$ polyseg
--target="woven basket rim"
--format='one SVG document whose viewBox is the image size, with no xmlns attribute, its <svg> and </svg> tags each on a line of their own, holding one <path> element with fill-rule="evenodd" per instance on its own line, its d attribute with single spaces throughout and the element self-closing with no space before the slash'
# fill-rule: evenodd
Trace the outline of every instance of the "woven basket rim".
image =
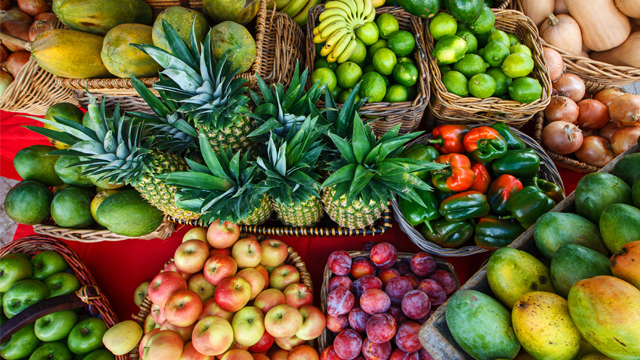
<svg viewBox="0 0 640 360">
<path fill-rule="evenodd" d="M 112 232 L 107 229 L 76 229 L 59 227 L 55 224 L 39 224 L 33 225 L 33 229 L 37 234 L 46 235 L 67 240 L 85 243 L 94 243 L 104 241 L 121 241 L 131 239 L 149 240 L 156 239 L 165 239 L 171 236 L 175 230 L 176 224 L 168 220 L 166 215 L 156 230 L 146 235 L 138 237 L 117 234 Z"/>
</svg>

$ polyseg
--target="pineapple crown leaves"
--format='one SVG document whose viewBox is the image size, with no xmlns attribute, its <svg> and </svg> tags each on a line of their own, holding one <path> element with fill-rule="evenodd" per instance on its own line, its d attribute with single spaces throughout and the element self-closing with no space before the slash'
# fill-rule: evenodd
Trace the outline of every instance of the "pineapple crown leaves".
<svg viewBox="0 0 640 360">
<path fill-rule="evenodd" d="M 202 213 L 201 219 L 208 223 L 220 218 L 220 221 L 230 221 L 236 223 L 250 215 L 253 210 L 261 205 L 261 201 L 268 189 L 256 185 L 260 180 L 256 166 L 249 163 L 250 156 L 248 151 L 241 158 L 241 151 L 233 155 L 230 149 L 220 152 L 219 156 L 214 152 L 209 142 L 204 134 L 199 134 L 199 141 L 205 165 L 186 159 L 191 169 L 189 172 L 176 172 L 159 175 L 158 178 L 166 180 L 167 184 L 177 186 L 180 190 L 176 195 L 176 205 L 185 210 Z"/>
<path fill-rule="evenodd" d="M 400 125 L 394 127 L 376 141 L 375 136 L 370 127 L 358 120 L 353 122 L 352 140 L 351 142 L 332 133 L 328 134 L 343 157 L 339 160 L 331 163 L 329 170 L 334 173 L 321 184 L 323 188 L 335 186 L 334 201 L 346 194 L 348 206 L 360 197 L 366 205 L 371 200 L 385 205 L 394 194 L 425 206 L 415 189 L 431 190 L 430 186 L 412 173 L 418 171 L 441 169 L 444 165 L 431 162 L 398 157 L 404 149 L 404 144 L 422 134 L 418 132 L 398 136 Z"/>
<path fill-rule="evenodd" d="M 327 91 L 325 94 L 326 109 L 322 112 L 313 105 L 312 112 L 312 116 L 319 116 L 319 124 L 326 124 L 330 125 L 330 131 L 334 134 L 342 138 L 350 140 L 351 138 L 351 131 L 353 122 L 367 98 L 361 99 L 356 101 L 361 84 L 359 82 L 352 90 L 347 99 L 339 110 L 331 92 Z"/>
</svg>

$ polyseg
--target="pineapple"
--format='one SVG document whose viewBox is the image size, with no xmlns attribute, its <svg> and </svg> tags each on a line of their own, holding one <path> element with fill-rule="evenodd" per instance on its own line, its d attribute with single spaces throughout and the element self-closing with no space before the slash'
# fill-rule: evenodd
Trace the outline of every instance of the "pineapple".
<svg viewBox="0 0 640 360">
<path fill-rule="evenodd" d="M 287 226 L 306 227 L 315 225 L 323 216 L 323 209 L 318 192 L 320 185 L 317 180 L 320 176 L 315 171 L 317 161 L 324 147 L 321 140 L 316 140 L 323 130 L 323 126 L 316 127 L 317 119 L 306 118 L 297 132 L 289 131 L 281 146 L 276 145 L 278 140 L 274 134 L 270 137 L 267 150 L 268 160 L 258 157 L 256 162 L 266 177 L 263 187 L 267 188 L 273 200 L 273 206 L 281 222 Z"/>
<path fill-rule="evenodd" d="M 411 200 L 425 207 L 425 205 L 414 189 L 431 190 L 431 187 L 411 173 L 421 170 L 435 170 L 443 167 L 443 165 L 425 161 L 397 157 L 404 149 L 404 144 L 420 135 L 420 132 L 398 136 L 400 125 L 394 127 L 376 141 L 375 135 L 368 125 L 364 125 L 356 113 L 352 126 L 352 142 L 331 133 L 329 135 L 342 157 L 331 163 L 329 169 L 332 173 L 322 184 L 325 209 L 329 216 L 342 227 L 357 229 L 372 225 L 378 218 L 387 205 L 388 200 L 395 195 Z"/>
</svg>

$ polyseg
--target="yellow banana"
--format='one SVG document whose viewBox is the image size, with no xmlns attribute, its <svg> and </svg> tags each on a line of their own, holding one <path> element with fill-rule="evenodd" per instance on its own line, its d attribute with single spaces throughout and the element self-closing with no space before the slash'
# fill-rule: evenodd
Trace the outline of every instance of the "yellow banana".
<svg viewBox="0 0 640 360">
<path fill-rule="evenodd" d="M 357 44 L 357 43 L 354 38 L 348 45 L 344 51 L 342 53 L 337 59 L 338 63 L 342 63 L 348 60 L 354 52 L 356 48 Z"/>
<path fill-rule="evenodd" d="M 376 14 L 376 8 L 372 7 L 371 11 L 365 16 L 364 21 L 365 22 L 372 22 L 375 20 Z"/>
<path fill-rule="evenodd" d="M 308 14 L 309 16 L 309 11 L 311 8 L 320 4 L 322 0 L 310 0 L 302 11 L 292 19 L 301 26 L 305 26 L 307 24 Z"/>
<path fill-rule="evenodd" d="M 326 39 L 321 37 L 321 34 L 316 34 L 313 39 L 314 43 L 319 44 L 323 43 L 327 40 Z"/>
<path fill-rule="evenodd" d="M 315 27 L 313 30 L 313 32 L 314 38 L 315 36 L 320 34 L 319 27 Z"/>
<path fill-rule="evenodd" d="M 333 50 L 331 54 L 328 55 L 332 57 L 332 58 L 339 59 L 339 57 L 353 40 L 353 36 L 352 34 L 348 34 L 342 38 L 338 43 Z"/>
<path fill-rule="evenodd" d="M 358 10 L 357 7 L 355 0 L 335 0 L 337 1 L 341 1 L 349 7 L 350 11 L 349 13 L 354 20 L 357 19 Z"/>
<path fill-rule="evenodd" d="M 285 13 L 291 17 L 293 17 L 299 13 L 302 8 L 304 8 L 307 3 L 307 0 L 292 0 L 288 5 L 281 10 L 281 12 Z"/>
<path fill-rule="evenodd" d="M 343 36 L 347 35 L 347 29 L 343 28 L 339 30 L 338 30 L 332 34 L 330 38 L 328 39 L 327 40 L 325 44 L 321 50 L 321 56 L 326 56 L 331 53 L 339 41 Z"/>
<path fill-rule="evenodd" d="M 317 26 L 316 29 L 321 32 L 328 26 L 333 23 L 338 22 L 343 22 L 347 23 L 347 20 L 343 17 L 339 15 L 333 15 L 335 16 L 328 17 Z"/>
<path fill-rule="evenodd" d="M 335 15 L 343 15 L 347 19 L 352 20 L 353 18 L 351 15 L 351 10 L 348 5 L 338 0 L 333 0 L 335 1 L 330 1 L 325 4 L 325 11 L 320 14 L 319 19 L 321 21 L 330 16 Z"/>
<path fill-rule="evenodd" d="M 363 16 L 364 17 L 368 17 L 368 16 L 371 12 L 373 10 L 375 11 L 372 4 L 371 0 L 363 0 L 364 5 Z"/>
<path fill-rule="evenodd" d="M 276 0 L 275 3 L 276 10 L 279 11 L 283 9 L 285 7 L 292 1 L 290 0 Z M 270 2 L 269 4 L 271 4 Z"/>
<path fill-rule="evenodd" d="M 355 4 L 356 2 L 357 10 L 357 18 L 363 18 L 364 16 L 364 0 L 354 0 Z"/>
<path fill-rule="evenodd" d="M 340 21 L 332 23 L 325 28 L 321 31 L 321 35 L 323 38 L 327 38 L 333 34 L 335 32 L 341 29 L 347 29 L 346 24 L 344 21 Z"/>
</svg>

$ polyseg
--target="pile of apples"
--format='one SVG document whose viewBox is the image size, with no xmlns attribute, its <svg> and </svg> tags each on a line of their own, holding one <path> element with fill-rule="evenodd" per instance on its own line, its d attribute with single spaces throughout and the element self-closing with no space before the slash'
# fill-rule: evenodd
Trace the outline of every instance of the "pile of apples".
<svg viewBox="0 0 640 360">
<path fill-rule="evenodd" d="M 240 230 L 238 226 L 228 222 L 220 224 L 217 220 L 207 229 L 192 229 L 185 237 L 185 241 L 176 250 L 173 261 L 148 285 L 148 295 L 152 303 L 151 312 L 144 325 L 145 334 L 140 343 L 139 350 L 142 360 L 208 360 L 214 357 L 224 360 L 308 360 L 319 359 L 317 351 L 304 343 L 317 337 L 324 331 L 326 319 L 322 311 L 312 305 L 313 297 L 311 289 L 300 282 L 300 274 L 294 266 L 284 264 L 288 254 L 288 246 L 280 240 L 270 239 L 258 241 L 254 235 L 240 239 Z"/>
<path fill-rule="evenodd" d="M 431 255 L 424 252 L 415 254 L 409 262 L 397 261 L 397 249 L 389 243 L 378 243 L 371 248 L 370 259 L 364 258 L 352 259 L 346 251 L 335 251 L 328 257 L 328 266 L 334 275 L 328 283 L 329 289 L 327 300 L 327 328 L 336 334 L 333 344 L 324 349 L 320 355 L 321 360 L 415 360 L 432 360 L 431 356 L 421 346 L 418 335 L 422 324 L 426 321 L 438 306 L 446 301 L 448 296 L 456 290 L 456 280 L 449 272 L 437 268 L 437 264 Z"/>
</svg>

